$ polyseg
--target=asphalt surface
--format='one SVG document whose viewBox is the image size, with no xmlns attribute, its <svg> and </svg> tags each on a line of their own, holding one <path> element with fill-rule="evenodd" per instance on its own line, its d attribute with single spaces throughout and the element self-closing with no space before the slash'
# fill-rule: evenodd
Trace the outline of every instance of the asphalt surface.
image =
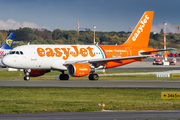
<svg viewBox="0 0 180 120">
<path fill-rule="evenodd" d="M 96 81 L 82 80 L 74 80 L 62 81 L 58 80 L 50 81 L 23 81 L 25 80 L 19 81 L 9 81 L 11 80 L 5 81 L 0 80 L 0 87 L 4 87 L 21 88 L 119 88 L 134 89 L 138 89 L 136 88 L 143 89 L 180 89 L 180 80 L 177 79 L 173 80 L 169 79 L 165 80 L 161 79 L 159 80 L 100 80 Z"/>
<path fill-rule="evenodd" d="M 89 112 L 68 112 L 50 113 L 30 113 L 12 114 L 0 114 L 0 120 L 39 120 L 39 119 L 42 120 L 131 120 L 148 119 L 146 118 L 151 119 L 176 119 L 180 118 L 180 110 L 141 110 L 137 111 L 135 110 L 132 110 L 128 111 L 107 111 Z"/>
</svg>

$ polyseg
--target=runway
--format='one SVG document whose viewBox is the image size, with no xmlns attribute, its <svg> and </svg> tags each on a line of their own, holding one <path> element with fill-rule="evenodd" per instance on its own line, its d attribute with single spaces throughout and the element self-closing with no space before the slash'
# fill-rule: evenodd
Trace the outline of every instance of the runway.
<svg viewBox="0 0 180 120">
<path fill-rule="evenodd" d="M 164 79 L 161 79 L 157 80 L 100 80 L 96 81 L 82 80 L 74 80 L 62 81 L 58 80 L 50 81 L 28 81 L 6 81 L 0 81 L 0 87 L 4 87 L 21 88 L 116 88 L 121 89 L 119 88 L 134 89 L 180 89 L 180 80 L 176 79 L 170 79 L 162 80 Z"/>
<path fill-rule="evenodd" d="M 0 114 L 0 120 L 2 119 L 5 120 L 26 120 L 24 119 L 31 120 L 40 120 L 38 119 L 45 120 L 59 120 L 57 119 L 64 120 L 118 120 L 137 119 L 176 119 L 180 118 L 180 113 L 179 115 L 180 110 L 179 109 L 177 110 L 141 110 L 125 111 L 127 110 L 121 111 L 106 111 L 88 112 L 68 112 L 50 113 L 30 113 L 12 114 Z"/>
</svg>

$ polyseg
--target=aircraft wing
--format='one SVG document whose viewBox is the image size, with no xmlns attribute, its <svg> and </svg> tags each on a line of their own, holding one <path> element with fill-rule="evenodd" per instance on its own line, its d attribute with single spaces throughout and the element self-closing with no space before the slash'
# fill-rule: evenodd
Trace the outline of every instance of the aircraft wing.
<svg viewBox="0 0 180 120">
<path fill-rule="evenodd" d="M 142 55 L 140 56 L 136 56 L 122 57 L 109 58 L 95 59 L 89 60 L 75 61 L 66 61 L 64 64 L 64 66 L 68 66 L 69 64 L 76 63 L 81 63 L 92 64 L 95 68 L 101 66 L 99 65 L 107 64 L 107 62 L 111 62 L 111 61 L 115 62 L 120 63 L 124 60 L 128 60 L 135 59 L 138 61 L 142 61 L 142 58 L 146 58 L 154 55 Z"/>
<path fill-rule="evenodd" d="M 141 55 L 146 55 L 151 53 L 164 51 L 174 50 L 176 48 L 169 48 L 167 49 L 159 49 L 155 51 L 147 51 L 141 52 Z"/>
</svg>

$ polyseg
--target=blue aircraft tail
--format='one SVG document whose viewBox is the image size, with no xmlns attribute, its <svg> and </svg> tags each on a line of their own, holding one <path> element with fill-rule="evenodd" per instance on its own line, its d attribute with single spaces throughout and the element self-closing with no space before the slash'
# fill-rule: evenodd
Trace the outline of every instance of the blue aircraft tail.
<svg viewBox="0 0 180 120">
<path fill-rule="evenodd" d="M 13 32 L 12 32 L 5 41 L 0 48 L 5 49 L 12 49 L 13 42 L 15 33 Z"/>
</svg>

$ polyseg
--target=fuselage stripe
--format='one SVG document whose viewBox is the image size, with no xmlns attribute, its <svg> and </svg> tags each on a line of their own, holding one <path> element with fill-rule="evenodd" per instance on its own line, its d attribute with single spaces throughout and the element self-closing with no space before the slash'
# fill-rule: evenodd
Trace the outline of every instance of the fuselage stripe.
<svg viewBox="0 0 180 120">
<path fill-rule="evenodd" d="M 96 45 L 96 46 L 100 51 L 102 55 L 103 60 L 105 58 L 104 53 L 100 47 Z"/>
<path fill-rule="evenodd" d="M 103 60 L 105 58 L 107 58 L 105 53 L 103 49 L 99 46 L 96 45 L 96 46 L 100 51 L 102 55 Z M 105 69 L 105 66 L 103 66 L 103 69 Z"/>
</svg>

